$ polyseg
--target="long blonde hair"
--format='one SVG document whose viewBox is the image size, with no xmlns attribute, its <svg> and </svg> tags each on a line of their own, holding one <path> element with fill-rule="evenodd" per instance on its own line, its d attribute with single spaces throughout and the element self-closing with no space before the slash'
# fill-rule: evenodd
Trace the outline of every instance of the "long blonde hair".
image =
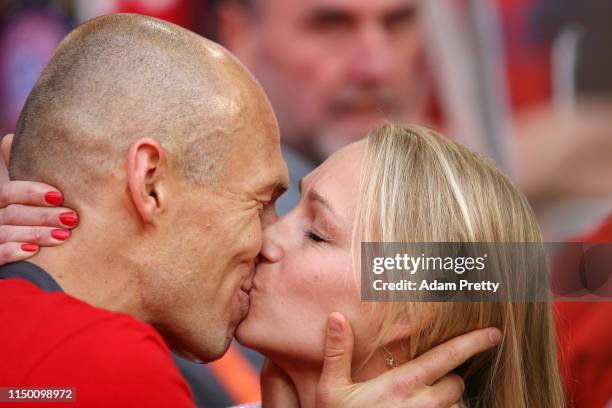
<svg viewBox="0 0 612 408">
<path fill-rule="evenodd" d="M 360 201 L 357 212 L 354 236 L 356 240 L 374 242 L 542 242 L 542 236 L 531 209 L 523 195 L 489 160 L 426 128 L 388 124 L 371 131 L 367 139 L 362 169 Z M 378 303 L 371 308 L 384 316 L 378 337 L 372 340 L 372 349 L 382 341 L 391 325 L 404 322 L 420 329 L 404 341 L 404 360 L 413 358 L 446 340 L 474 329 L 492 326 L 502 329 L 503 339 L 498 347 L 474 357 L 460 368 L 466 385 L 463 403 L 470 407 L 497 408 L 558 408 L 564 405 L 556 351 L 556 340 L 550 302 L 484 302 L 446 302 L 442 303 L 400 302 Z"/>
</svg>

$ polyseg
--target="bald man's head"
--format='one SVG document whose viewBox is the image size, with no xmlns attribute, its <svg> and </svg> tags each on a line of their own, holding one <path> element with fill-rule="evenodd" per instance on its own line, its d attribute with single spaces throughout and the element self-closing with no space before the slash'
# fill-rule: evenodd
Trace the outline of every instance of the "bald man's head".
<svg viewBox="0 0 612 408">
<path fill-rule="evenodd" d="M 175 25 L 139 15 L 111 15 L 92 20 L 71 32 L 60 45 L 28 97 L 18 122 L 10 160 L 10 178 L 48 182 L 83 199 L 92 198 L 92 186 L 103 181 L 111 169 L 118 165 L 131 143 L 141 137 L 150 137 L 159 141 L 172 157 L 175 170 L 194 183 L 209 183 L 219 180 L 224 171 L 224 161 L 234 125 L 249 107 L 244 104 L 263 104 L 262 113 L 271 115 L 265 96 L 250 74 L 222 47 Z"/>
<path fill-rule="evenodd" d="M 137 15 L 109 15 L 86 23 L 66 37 L 31 92 L 19 120 L 11 153 L 10 178 L 45 182 L 61 189 L 70 207 L 80 211 L 80 225 L 68 241 L 59 248 L 38 253 L 34 260 L 62 273 L 54 274 L 67 293 L 98 306 L 130 313 L 154 326 L 172 347 L 206 361 L 220 357 L 228 347 L 236 326 L 248 312 L 248 289 L 262 241 L 262 221 L 273 218 L 274 201 L 287 183 L 287 172 L 280 150 L 278 126 L 267 98 L 253 77 L 223 48 L 177 26 Z M 115 281 L 117 290 L 108 289 Z"/>
</svg>

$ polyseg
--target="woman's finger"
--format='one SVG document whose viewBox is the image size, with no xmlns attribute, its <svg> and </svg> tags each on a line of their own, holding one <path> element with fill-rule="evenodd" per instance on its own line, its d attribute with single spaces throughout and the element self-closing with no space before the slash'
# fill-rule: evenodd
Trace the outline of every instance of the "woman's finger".
<svg viewBox="0 0 612 408">
<path fill-rule="evenodd" d="M 57 246 L 68 240 L 71 234 L 68 230 L 62 228 L 44 227 L 15 226 L 9 225 L 0 225 L 0 243 L 13 242 L 25 242 L 37 244 L 40 246 Z"/>
<path fill-rule="evenodd" d="M 10 242 L 6 243 L 0 244 L 0 266 L 6 264 L 25 260 L 35 255 L 39 251 L 39 246 L 35 244 L 29 243 Z"/>
<path fill-rule="evenodd" d="M 63 195 L 55 188 L 46 184 L 42 183 L 27 181 L 10 181 L 0 186 L 0 207 L 6 207 L 12 204 L 19 204 L 46 207 L 57 207 L 63 203 Z"/>
<path fill-rule="evenodd" d="M 418 357 L 392 371 L 400 376 L 402 370 L 411 371 L 415 371 L 415 367 L 418 367 L 419 376 L 421 381 L 427 385 L 432 384 L 445 375 L 451 372 L 470 358 L 491 348 L 499 344 L 502 339 L 502 334 L 500 330 L 496 328 L 485 328 L 466 333 L 451 339 L 435 347 Z"/>
<path fill-rule="evenodd" d="M 463 379 L 458 375 L 454 373 L 451 373 L 446 375 L 429 387 L 427 393 L 431 395 L 436 404 L 433 406 L 450 407 L 454 407 L 459 405 L 456 403 L 462 399 L 465 388 Z"/>
<path fill-rule="evenodd" d="M 27 226 L 34 226 L 55 227 L 67 229 L 74 229 L 78 224 L 78 215 L 72 210 L 65 208 L 47 208 L 30 206 L 24 205 L 12 204 L 4 208 L 0 208 L 0 225 Z"/>
<path fill-rule="evenodd" d="M 353 355 L 354 337 L 351 326 L 343 315 L 337 312 L 333 312 L 328 317 L 326 332 L 324 359 L 323 367 L 319 383 L 319 390 L 323 391 L 336 388 L 346 387 L 352 383 L 351 372 L 351 359 Z"/>
</svg>

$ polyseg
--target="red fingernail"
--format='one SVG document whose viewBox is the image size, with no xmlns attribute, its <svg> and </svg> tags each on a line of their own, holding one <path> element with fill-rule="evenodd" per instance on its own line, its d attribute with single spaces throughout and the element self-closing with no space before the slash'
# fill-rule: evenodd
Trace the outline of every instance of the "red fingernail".
<svg viewBox="0 0 612 408">
<path fill-rule="evenodd" d="M 58 192 L 50 192 L 46 193 L 44 198 L 45 200 L 48 204 L 57 206 L 62 204 L 63 200 L 62 194 Z"/>
<path fill-rule="evenodd" d="M 54 229 L 56 230 L 52 230 L 51 235 L 54 238 L 58 240 L 64 241 L 70 237 L 70 232 L 62 229 Z"/>
<path fill-rule="evenodd" d="M 26 252 L 36 252 L 38 249 L 39 248 L 37 244 L 22 244 L 21 247 L 22 250 Z"/>
<path fill-rule="evenodd" d="M 69 213 L 64 213 L 59 216 L 59 220 L 65 225 L 71 227 L 76 226 L 78 222 L 78 216 L 76 213 L 72 212 L 67 212 Z"/>
</svg>

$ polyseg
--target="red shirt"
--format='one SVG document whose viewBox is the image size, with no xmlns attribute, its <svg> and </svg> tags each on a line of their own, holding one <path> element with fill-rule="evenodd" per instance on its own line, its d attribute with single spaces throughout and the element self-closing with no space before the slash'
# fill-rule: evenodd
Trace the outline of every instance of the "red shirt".
<svg viewBox="0 0 612 408">
<path fill-rule="evenodd" d="M 193 407 L 190 389 L 179 373 L 171 358 L 168 347 L 157 332 L 151 327 L 126 314 L 116 313 L 93 307 L 64 293 L 43 291 L 31 283 L 20 279 L 0 279 L 0 387 L 75 387 L 76 402 L 66 402 L 60 406 L 78 407 Z M 45 407 L 58 405 L 46 402 L 26 405 Z M 27 406 L 22 404 L 0 402 L 0 406 Z"/>
<path fill-rule="evenodd" d="M 561 367 L 567 393 L 567 400 L 570 406 L 577 408 L 603 408 L 612 402 L 612 302 L 570 302 L 566 303 L 556 302 L 555 307 Z M 612 215 L 600 228 L 590 235 L 576 238 L 577 242 L 612 242 Z"/>
</svg>

